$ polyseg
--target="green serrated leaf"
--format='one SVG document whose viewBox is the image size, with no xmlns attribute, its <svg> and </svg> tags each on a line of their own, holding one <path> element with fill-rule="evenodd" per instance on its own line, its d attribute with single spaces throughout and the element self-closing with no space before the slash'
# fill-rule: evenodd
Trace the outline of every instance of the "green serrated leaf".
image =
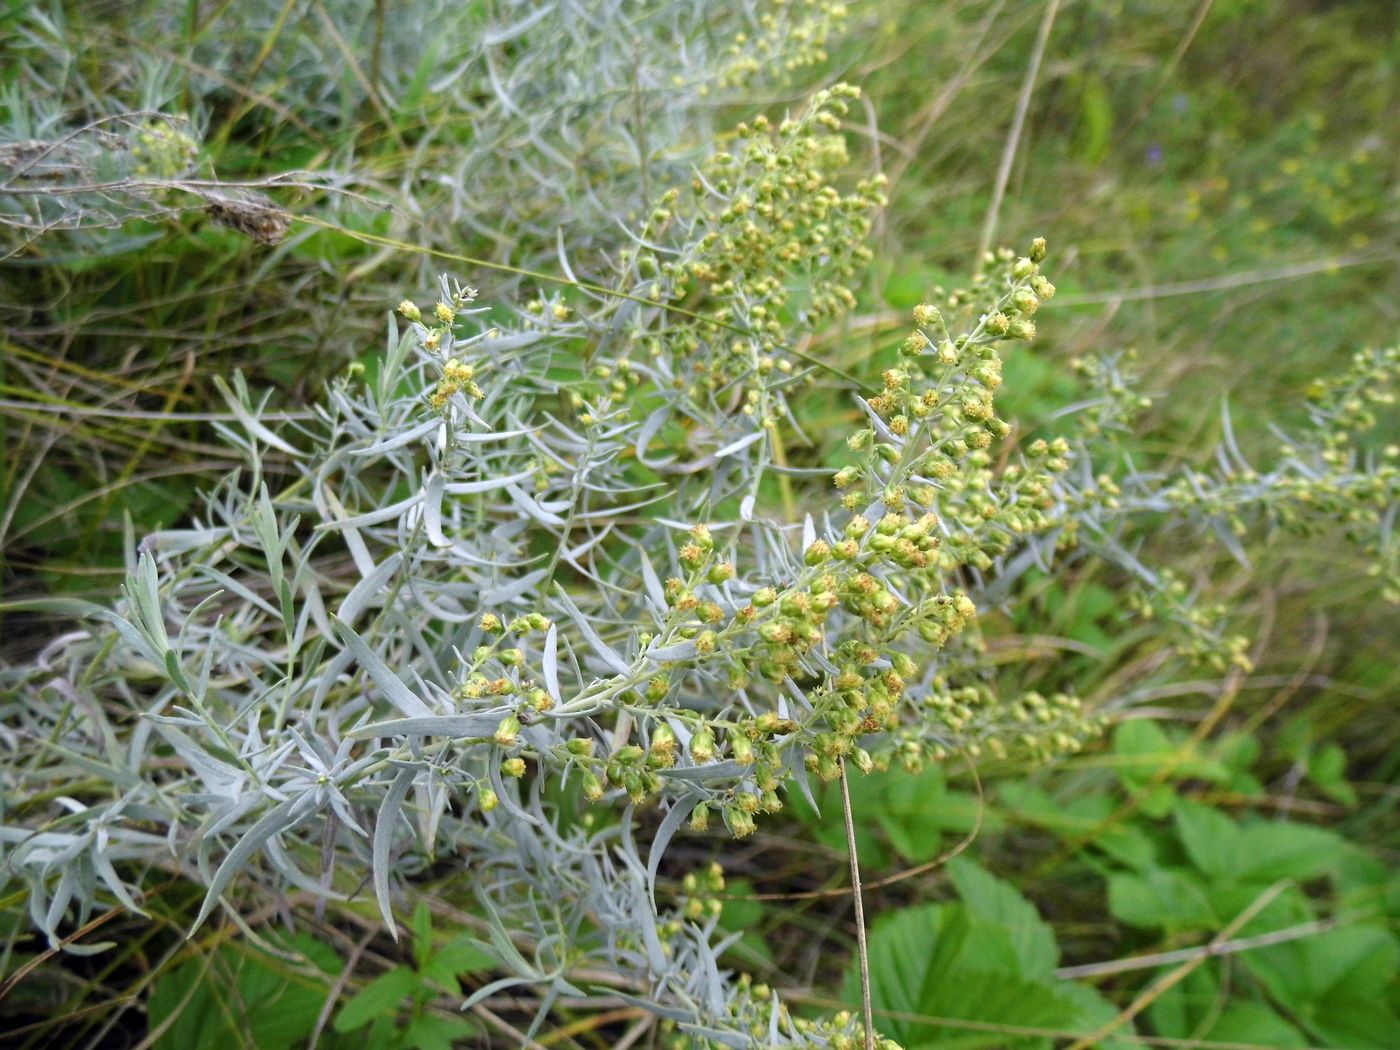
<svg viewBox="0 0 1400 1050">
<path fill-rule="evenodd" d="M 421 987 L 421 980 L 418 974 L 409 968 L 398 966 L 371 981 L 343 1006 L 336 1015 L 333 1024 L 335 1030 L 342 1033 L 351 1032 L 378 1018 L 397 1016 L 404 1000 L 415 995 Z"/>
<path fill-rule="evenodd" d="M 445 1016 L 435 1013 L 423 1013 L 413 1019 L 404 1029 L 404 1045 L 419 1050 L 450 1050 L 459 1045 L 458 1040 L 465 1038 L 478 1030 L 477 1026 L 467 1018 Z"/>
<path fill-rule="evenodd" d="M 1035 907 L 1010 884 L 991 875 L 969 858 L 957 857 L 949 862 L 948 871 L 963 902 L 971 912 L 1004 928 L 1014 944 L 1022 975 L 1034 978 L 1048 978 L 1058 964 L 1059 954 L 1053 930 L 1041 918 Z"/>
<path fill-rule="evenodd" d="M 1020 972 L 1021 956 L 1004 926 L 980 917 L 962 905 L 927 905 L 893 912 L 875 923 L 869 937 L 869 953 L 873 994 L 880 1031 L 910 1048 L 1023 1048 L 1037 1045 L 1035 1041 L 1008 1035 L 996 1026 L 1038 1027 L 1088 1034 L 1092 1024 L 1086 1005 L 1060 981 L 1031 979 Z M 853 967 L 848 969 L 844 995 L 849 1002 L 859 1003 L 859 979 Z M 974 1021 L 980 1026 L 975 1030 L 939 1021 Z"/>
<path fill-rule="evenodd" d="M 1175 869 L 1155 868 L 1141 874 L 1115 874 L 1108 879 L 1108 899 L 1110 913 L 1121 922 L 1141 928 L 1157 928 L 1169 930 L 1206 930 L 1214 928 L 1217 922 L 1215 913 L 1198 879 L 1192 873 Z"/>
<path fill-rule="evenodd" d="M 281 949 L 303 956 L 313 964 L 310 970 L 240 942 L 221 945 L 207 958 L 194 958 L 157 979 L 147 1007 L 153 1030 L 167 1025 L 154 1045 L 157 1050 L 222 1050 L 229 1047 L 255 1046 L 260 1050 L 286 1050 L 303 1046 L 313 1031 L 340 961 L 333 948 L 303 933 L 292 937 L 274 932 L 267 937 Z"/>
</svg>

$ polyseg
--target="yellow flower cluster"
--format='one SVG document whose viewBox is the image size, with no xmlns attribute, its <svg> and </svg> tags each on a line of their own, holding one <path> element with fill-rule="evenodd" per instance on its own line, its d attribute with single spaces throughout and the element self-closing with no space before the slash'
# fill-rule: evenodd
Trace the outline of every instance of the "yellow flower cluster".
<svg viewBox="0 0 1400 1050">
<path fill-rule="evenodd" d="M 690 364 L 677 372 L 676 383 L 697 401 L 737 380 L 747 389 L 742 411 L 769 418 L 769 386 L 792 373 L 796 360 L 785 351 L 794 344 L 793 328 L 848 310 L 856 300 L 850 285 L 871 255 L 863 243 L 875 209 L 884 203 L 882 176 L 860 181 L 847 193 L 834 182 L 846 160 L 840 120 L 857 90 L 840 85 L 816 94 L 803 115 L 775 124 L 762 115 L 738 126 L 694 179 L 688 201 L 673 189 L 658 201 L 641 236 L 645 243 L 658 246 L 624 260 L 646 294 L 656 300 L 700 309 L 715 322 L 680 323 L 668 317 L 660 330 L 642 338 L 653 357 L 667 353 Z M 801 300 L 793 298 L 796 286 L 803 289 Z"/>
<path fill-rule="evenodd" d="M 476 299 L 476 289 L 460 285 L 449 291 L 444 283 L 443 297 L 431 309 L 431 322 L 427 319 L 419 306 L 407 298 L 398 305 L 397 312 L 414 325 L 421 344 L 428 352 L 445 356 L 440 378 L 427 397 L 429 405 L 438 412 L 445 412 L 454 397 L 460 393 L 477 400 L 484 396 L 475 379 L 476 371 L 473 366 L 455 357 L 447 356 L 452 348 L 454 327 L 458 322 L 460 313 Z"/>
<path fill-rule="evenodd" d="M 168 121 L 153 120 L 145 123 L 137 133 L 131 148 L 133 161 L 132 174 L 138 177 L 164 179 L 175 178 L 188 172 L 198 154 L 199 147 L 195 140 Z"/>
<path fill-rule="evenodd" d="M 717 79 L 720 88 L 731 88 L 745 85 L 761 72 L 779 62 L 783 73 L 789 73 L 825 62 L 828 57 L 826 47 L 831 37 L 840 31 L 850 16 L 847 5 L 833 0 L 768 0 L 760 8 L 753 22 L 754 29 L 736 33 L 726 48 Z"/>
</svg>

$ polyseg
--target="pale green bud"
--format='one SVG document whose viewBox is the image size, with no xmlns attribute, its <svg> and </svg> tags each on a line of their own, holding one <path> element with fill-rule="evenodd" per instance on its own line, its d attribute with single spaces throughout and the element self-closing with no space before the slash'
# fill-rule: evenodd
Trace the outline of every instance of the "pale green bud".
<svg viewBox="0 0 1400 1050">
<path fill-rule="evenodd" d="M 493 736 L 495 743 L 502 747 L 510 747 L 516 742 L 521 726 L 519 719 L 514 715 L 509 715 L 500 722 Z"/>
</svg>

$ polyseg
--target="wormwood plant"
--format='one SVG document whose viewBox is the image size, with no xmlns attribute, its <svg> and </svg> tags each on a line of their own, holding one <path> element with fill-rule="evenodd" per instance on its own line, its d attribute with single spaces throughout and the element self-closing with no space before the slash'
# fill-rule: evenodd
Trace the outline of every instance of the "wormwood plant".
<svg viewBox="0 0 1400 1050">
<path fill-rule="evenodd" d="M 367 880 L 387 931 L 427 870 L 451 866 L 486 918 L 501 976 L 474 991 L 470 1004 L 512 988 L 538 997 L 532 1034 L 558 999 L 603 989 L 657 1012 L 690 1045 L 859 1045 L 861 1027 L 845 1015 L 818 1021 L 793 1016 L 769 991 L 720 967 L 722 868 L 686 870 L 667 850 L 678 834 L 746 837 L 788 797 L 851 772 L 922 766 L 958 754 L 1051 756 L 1079 748 L 1104 722 L 1071 695 L 1001 695 L 980 644 L 978 610 L 1013 600 L 1023 573 L 1091 555 L 1107 557 L 1141 581 L 1144 607 L 1174 624 L 1187 654 L 1212 662 L 1242 661 L 1243 645 L 1169 573 L 1147 567 L 1122 537 L 1133 515 L 1230 536 L 1252 524 L 1308 532 L 1340 519 L 1395 587 L 1396 451 L 1362 448 L 1400 368 L 1396 351 L 1359 355 L 1351 372 L 1317 388 L 1308 430 L 1288 439 L 1273 466 L 1256 469 L 1227 441 L 1217 475 L 1166 476 L 1126 466 L 1111 437 L 1141 405 L 1126 362 L 1110 357 L 1084 364 L 1093 395 L 1066 437 L 1020 441 L 995 407 L 1004 356 L 1035 339 L 1038 308 L 1053 297 L 1043 241 L 993 256 L 970 287 L 931 295 L 874 391 L 810 357 L 805 337 L 849 308 L 881 180 L 848 183 L 840 119 L 854 91 L 837 86 L 785 119 L 754 118 L 720 139 L 689 181 L 659 190 L 629 239 L 594 275 L 483 307 L 475 290 L 444 276 L 434 303 L 402 302 L 376 367 L 347 369 L 302 420 L 276 426 L 239 375 L 219 384 L 234 418 L 220 433 L 247 463 L 210 492 L 196 522 L 134 541 L 123 596 L 110 608 L 79 602 L 39 603 L 76 620 L 30 666 L 13 671 L 5 722 L 4 878 L 27 892 L 32 923 L 54 943 L 108 900 L 140 913 L 145 887 L 171 872 L 208 887 L 196 926 L 218 911 L 240 924 L 249 902 L 315 899 L 354 909 Z M 788 399 L 816 380 L 847 383 L 860 414 L 836 471 L 786 468 L 784 444 L 803 438 Z"/>
<path fill-rule="evenodd" d="M 619 216 L 636 217 L 667 178 L 689 172 L 701 148 L 713 142 L 720 107 L 771 93 L 827 59 L 827 45 L 851 21 L 846 5 L 828 0 L 745 0 L 727 5 L 607 0 L 542 5 L 531 0 L 476 4 L 423 0 L 392 18 L 383 4 L 325 4 L 295 31 L 280 0 L 247 0 L 232 19 L 143 2 L 89 14 L 57 0 L 45 0 L 8 14 L 6 48 L 21 75 L 0 81 L 0 230 L 6 255 L 34 250 L 41 235 L 112 227 L 139 219 L 173 222 L 193 209 L 262 240 L 275 242 L 286 233 L 286 219 L 260 191 L 270 187 L 369 195 L 394 208 L 370 223 L 372 229 L 451 251 L 507 257 L 515 266 L 555 268 L 563 245 L 576 261 L 616 247 Z M 268 157 L 227 148 L 236 124 Z M 150 42 L 154 56 L 111 45 L 114 37 Z M 304 158 L 315 153 L 313 171 L 286 171 L 286 156 Z M 246 87 L 217 72 L 250 71 Z"/>
</svg>

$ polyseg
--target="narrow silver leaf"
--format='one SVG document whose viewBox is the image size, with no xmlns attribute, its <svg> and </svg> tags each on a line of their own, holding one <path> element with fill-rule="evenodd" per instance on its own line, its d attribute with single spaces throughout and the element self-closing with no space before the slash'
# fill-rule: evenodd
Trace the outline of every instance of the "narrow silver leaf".
<svg viewBox="0 0 1400 1050">
<path fill-rule="evenodd" d="M 372 873 L 376 897 L 385 925 L 395 940 L 398 940 L 398 928 L 393 918 L 389 893 L 389 853 L 393 838 L 393 832 L 403 802 L 414 781 L 416 770 L 408 766 L 400 769 L 386 792 L 378 814 L 373 836 L 372 855 Z"/>
<path fill-rule="evenodd" d="M 399 710 L 409 717 L 423 717 L 432 715 L 431 709 L 407 687 L 349 626 L 337 618 L 332 616 L 332 622 L 346 647 L 363 667 L 388 700 Z"/>
<path fill-rule="evenodd" d="M 427 715 L 389 720 L 358 727 L 347 734 L 349 738 L 360 739 L 377 736 L 436 736 L 452 738 L 482 738 L 490 736 L 508 712 L 501 710 L 493 713 L 456 715 Z"/>
</svg>

